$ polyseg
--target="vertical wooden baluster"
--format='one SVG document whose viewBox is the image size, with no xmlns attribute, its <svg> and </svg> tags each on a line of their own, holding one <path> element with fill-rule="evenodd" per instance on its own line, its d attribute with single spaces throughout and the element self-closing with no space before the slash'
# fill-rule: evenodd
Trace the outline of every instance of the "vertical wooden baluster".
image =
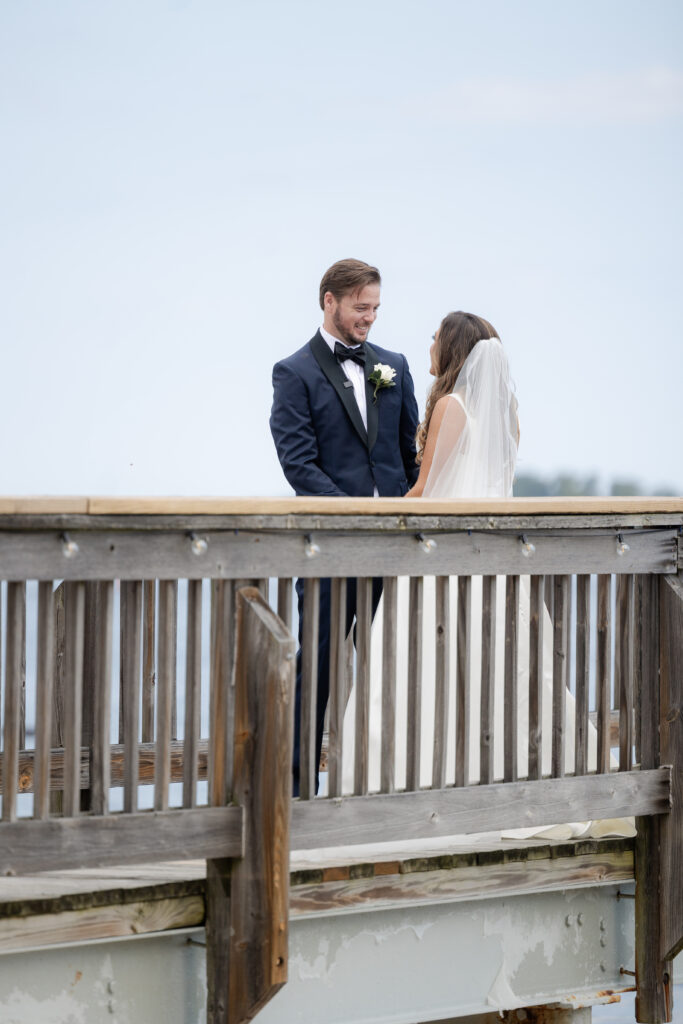
<svg viewBox="0 0 683 1024">
<path fill-rule="evenodd" d="M 471 654 L 471 576 L 458 576 L 456 691 L 456 733 L 455 786 L 465 786 L 469 784 L 470 740 L 470 676 Z"/>
<path fill-rule="evenodd" d="M 421 730 L 422 689 L 423 600 L 424 577 L 411 577 L 409 599 L 409 641 L 408 654 L 407 751 L 406 790 L 415 791 L 420 788 Z"/>
<path fill-rule="evenodd" d="M 120 659 L 121 695 L 124 709 L 122 742 L 124 746 L 124 783 L 123 788 L 124 812 L 135 813 L 138 807 L 139 763 L 139 710 L 140 706 L 143 587 L 142 581 L 121 581 L 121 620 L 120 624 L 121 640 Z"/>
<path fill-rule="evenodd" d="M 491 784 L 494 780 L 494 745 L 495 741 L 494 726 L 495 662 L 496 613 L 496 601 L 497 579 L 492 575 L 484 575 L 482 579 L 482 629 L 480 719 L 480 784 Z"/>
<path fill-rule="evenodd" d="M 554 622 L 554 575 L 544 575 L 544 591 L 546 608 L 551 622 Z"/>
<path fill-rule="evenodd" d="M 345 578 L 336 578 L 331 580 L 330 629 L 330 670 L 328 784 L 329 795 L 333 797 L 341 796 L 342 778 L 343 725 L 345 706 L 344 689 L 346 655 L 345 648 L 346 620 L 346 602 L 347 584 Z"/>
<path fill-rule="evenodd" d="M 3 752 L 2 820 L 7 821 L 16 821 L 17 795 L 19 778 L 18 771 L 18 759 L 20 743 L 22 673 L 22 651 L 25 634 L 25 582 L 9 581 L 7 585 L 7 631 L 6 636 Z"/>
<path fill-rule="evenodd" d="M 69 817 L 78 816 L 80 809 L 81 740 L 85 616 L 85 584 L 81 582 L 67 582 L 65 588 L 65 613 L 66 627 L 65 650 L 64 707 L 64 816 Z"/>
<path fill-rule="evenodd" d="M 590 575 L 580 574 L 576 576 L 577 584 L 576 643 L 576 693 L 575 716 L 575 776 L 586 774 L 588 767 L 589 692 L 590 652 Z"/>
<path fill-rule="evenodd" d="M 449 576 L 437 576 L 435 580 L 436 595 L 435 606 L 436 610 L 435 623 L 435 721 L 432 788 L 443 788 L 446 783 L 449 687 L 450 619 L 449 584 L 450 580 Z"/>
<path fill-rule="evenodd" d="M 209 718 L 209 803 L 213 806 L 225 806 L 231 797 L 233 773 L 234 693 L 235 615 L 236 585 L 235 581 L 213 580 L 212 584 L 211 615 L 210 713 Z"/>
<path fill-rule="evenodd" d="M 88 778 L 92 780 L 93 770 L 93 748 L 95 705 L 95 694 L 97 683 L 96 652 L 96 644 L 98 632 L 98 619 L 99 597 L 101 585 L 98 581 L 86 581 L 85 586 L 85 604 L 82 701 L 81 720 L 81 746 L 88 749 Z M 91 810 L 91 787 L 89 781 L 87 786 L 80 788 L 80 808 L 83 813 Z"/>
<path fill-rule="evenodd" d="M 141 738 L 143 743 L 152 742 L 154 737 L 155 697 L 156 681 L 155 658 L 156 636 L 156 580 L 145 580 L 143 586 L 143 649 L 142 704 L 142 723 Z"/>
<path fill-rule="evenodd" d="M 34 783 L 34 818 L 43 820 L 48 817 L 50 804 L 50 763 L 53 701 L 54 665 L 54 646 L 55 638 L 52 581 L 38 583 L 38 621 L 37 654 L 35 762 Z"/>
<path fill-rule="evenodd" d="M 607 774 L 610 770 L 610 702 L 611 678 L 611 575 L 601 574 L 598 578 L 597 599 L 598 603 L 597 622 L 597 676 L 596 680 L 598 723 L 598 737 L 597 772 Z"/>
<path fill-rule="evenodd" d="M 615 681 L 619 704 L 619 771 L 628 771 L 632 769 L 633 731 L 633 630 L 632 622 L 634 578 L 632 574 L 617 575 L 616 582 L 616 639 L 615 662 Z"/>
<path fill-rule="evenodd" d="M 357 654 L 355 740 L 354 795 L 364 795 L 368 793 L 369 695 L 371 642 L 372 604 L 372 578 L 358 578 L 357 583 Z"/>
<path fill-rule="evenodd" d="M 54 629 L 55 633 L 54 646 L 54 676 L 51 744 L 52 748 L 64 748 L 65 692 L 66 650 L 66 627 L 65 604 L 66 583 L 62 582 L 55 590 L 53 596 Z M 49 809 L 51 815 L 63 815 L 63 790 L 51 790 L 49 798 Z"/>
<path fill-rule="evenodd" d="M 647 598 L 647 591 L 645 587 L 646 576 L 641 575 L 634 575 L 632 624 L 633 628 L 633 693 L 635 762 L 642 766 L 641 747 L 642 710 L 644 666 L 643 661 L 644 639 L 643 633 L 644 623 L 647 619 L 647 612 L 644 607 L 644 603 Z"/>
<path fill-rule="evenodd" d="M 97 815 L 105 814 L 108 808 L 110 781 L 110 735 L 114 590 L 113 581 L 106 581 L 98 584 L 95 647 L 95 673 L 92 697 L 93 707 L 93 730 L 91 744 L 90 771 L 91 810 Z"/>
<path fill-rule="evenodd" d="M 202 619 L 202 579 L 188 581 L 185 712 L 184 735 L 183 793 L 183 807 L 190 808 L 195 807 L 197 802 L 198 754 L 200 731 L 201 697 L 201 641 Z"/>
<path fill-rule="evenodd" d="M 542 763 L 542 715 L 544 628 L 545 614 L 545 577 L 541 575 L 530 576 L 530 616 L 529 639 L 529 680 L 528 751 L 528 779 L 541 779 L 543 770 Z"/>
<path fill-rule="evenodd" d="M 554 577 L 553 668 L 552 746 L 552 767 L 551 772 L 553 777 L 563 777 L 565 773 L 565 717 L 567 684 L 569 676 L 569 646 L 570 578 L 564 575 Z"/>
<path fill-rule="evenodd" d="M 19 734 L 19 750 L 24 750 L 26 743 L 26 587 L 25 584 L 22 591 L 23 611 L 21 618 L 22 626 L 22 634 L 20 640 L 21 657 L 20 680 L 20 711 Z"/>
<path fill-rule="evenodd" d="M 287 629 L 292 632 L 292 619 L 293 615 L 292 608 L 292 578 L 278 578 L 277 603 L 277 613 L 284 623 Z"/>
<path fill-rule="evenodd" d="M 169 806 L 170 765 L 170 754 L 173 696 L 176 679 L 177 611 L 177 580 L 159 580 L 158 669 L 156 711 L 155 774 L 155 795 L 154 804 L 155 810 L 166 810 Z"/>
<path fill-rule="evenodd" d="M 300 710 L 300 797 L 305 800 L 313 798 L 315 794 L 315 780 L 318 767 L 316 763 L 316 730 L 320 593 L 320 581 L 317 577 L 304 580 L 304 594 L 302 648 L 301 699 Z"/>
<path fill-rule="evenodd" d="M 396 675 L 397 659 L 396 655 L 397 635 L 397 577 L 385 577 L 383 587 L 384 609 L 383 616 L 382 694 L 381 757 L 381 792 L 390 793 L 395 790 L 395 743 L 396 709 Z"/>
<path fill-rule="evenodd" d="M 517 742 L 518 738 L 518 629 L 520 585 L 518 575 L 506 576 L 504 684 L 504 699 L 506 711 L 504 719 L 504 781 L 509 782 L 518 780 Z"/>
</svg>

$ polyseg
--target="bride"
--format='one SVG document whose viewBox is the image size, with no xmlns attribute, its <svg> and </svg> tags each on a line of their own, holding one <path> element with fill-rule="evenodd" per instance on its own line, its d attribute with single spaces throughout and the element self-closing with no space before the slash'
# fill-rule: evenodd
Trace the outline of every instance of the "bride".
<svg viewBox="0 0 683 1024">
<path fill-rule="evenodd" d="M 436 378 L 428 396 L 425 417 L 417 432 L 419 478 L 406 497 L 469 498 L 511 497 L 520 433 L 517 406 L 506 353 L 494 327 L 483 318 L 464 312 L 451 312 L 441 322 L 430 349 L 430 373 Z M 432 755 L 434 739 L 435 693 L 434 637 L 435 621 L 434 577 L 425 577 L 424 586 L 420 786 L 432 785 Z M 407 702 L 408 579 L 399 580 L 397 637 L 404 641 L 397 652 L 397 690 L 395 787 L 398 791 L 406 786 Z M 480 777 L 478 732 L 479 728 L 482 577 L 473 577 L 471 590 L 470 751 L 467 783 L 476 783 Z M 518 771 L 521 779 L 528 770 L 529 577 L 521 577 L 520 596 L 517 727 L 518 743 Z M 382 668 L 381 659 L 382 601 L 373 622 L 371 666 L 369 791 L 379 790 Z M 552 627 L 546 611 L 544 626 L 542 723 L 542 774 L 550 775 L 552 710 Z M 498 628 L 496 639 L 494 715 L 494 779 L 503 779 L 503 719 L 508 710 L 503 706 L 504 632 Z M 566 691 L 566 772 L 574 770 L 574 698 Z M 526 836 L 544 834 L 560 837 L 587 833 L 592 823 L 573 823 L 553 830 L 525 829 Z M 455 771 L 455 723 L 451 714 L 447 750 L 447 783 L 453 783 Z M 343 792 L 353 792 L 353 756 L 350 743 L 344 744 Z M 498 577 L 496 623 L 504 623 L 505 577 Z M 588 748 L 588 770 L 596 769 L 597 731 L 591 727 Z M 355 695 L 353 691 L 345 717 L 344 736 L 353 735 Z M 456 637 L 456 579 L 450 579 L 452 637 Z M 451 657 L 450 707 L 454 707 L 456 657 Z M 523 838 L 522 829 L 505 835 Z"/>
</svg>

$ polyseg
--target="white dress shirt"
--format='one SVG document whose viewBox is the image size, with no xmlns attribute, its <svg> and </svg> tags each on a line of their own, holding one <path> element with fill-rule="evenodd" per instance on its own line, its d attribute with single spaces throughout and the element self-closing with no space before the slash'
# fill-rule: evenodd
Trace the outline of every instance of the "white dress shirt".
<svg viewBox="0 0 683 1024">
<path fill-rule="evenodd" d="M 365 376 L 366 368 L 351 360 L 345 360 L 339 364 L 347 379 L 352 383 L 354 395 L 364 425 L 367 433 L 367 402 L 365 385 L 366 381 Z M 320 333 L 334 355 L 335 342 L 342 340 L 336 338 L 321 326 Z M 374 496 L 378 497 L 378 488 L 374 486 Z M 352 351 L 363 346 L 348 346 Z"/>
<path fill-rule="evenodd" d="M 367 433 L 367 403 L 365 385 L 365 368 L 352 360 L 345 360 L 339 364 L 346 377 L 352 383 L 354 395 L 360 412 L 363 423 Z M 340 339 L 336 338 L 321 326 L 320 333 L 334 355 L 335 343 L 339 341 L 344 344 Z M 347 346 L 353 351 L 363 346 L 361 344 L 356 346 Z"/>
</svg>

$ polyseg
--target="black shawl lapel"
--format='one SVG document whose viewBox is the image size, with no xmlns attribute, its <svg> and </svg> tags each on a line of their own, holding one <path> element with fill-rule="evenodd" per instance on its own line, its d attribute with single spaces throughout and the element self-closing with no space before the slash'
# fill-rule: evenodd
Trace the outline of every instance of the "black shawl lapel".
<svg viewBox="0 0 683 1024">
<path fill-rule="evenodd" d="M 349 382 L 340 365 L 327 344 L 318 331 L 310 343 L 312 351 L 318 363 L 337 393 L 363 443 L 369 447 L 368 433 L 365 429 L 352 387 L 344 387 L 345 383 Z M 370 423 L 370 416 L 368 411 L 368 423 Z M 375 423 L 375 439 L 376 437 L 376 421 Z"/>
<path fill-rule="evenodd" d="M 380 361 L 375 351 L 366 342 L 365 346 L 366 358 L 365 374 L 366 382 L 366 398 L 368 433 L 368 449 L 371 451 L 377 441 L 379 411 L 378 408 L 378 401 L 382 399 L 375 400 L 375 390 L 374 386 L 368 379 L 374 368 L 374 365 Z"/>
</svg>

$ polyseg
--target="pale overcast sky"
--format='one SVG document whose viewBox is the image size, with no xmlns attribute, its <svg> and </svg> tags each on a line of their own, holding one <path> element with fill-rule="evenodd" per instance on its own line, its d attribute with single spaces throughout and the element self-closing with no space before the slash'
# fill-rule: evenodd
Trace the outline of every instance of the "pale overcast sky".
<svg viewBox="0 0 683 1024">
<path fill-rule="evenodd" d="M 666 484 L 683 492 L 682 309 L 683 159 L 683 6 L 680 2 L 471 0 L 353 0 L 344 4 L 315 0 L 1 0 L 0 10 L 1 137 L 0 323 L 4 358 L 0 418 L 1 493 L 287 494 L 268 429 L 272 363 L 305 343 L 319 326 L 318 283 L 328 264 L 350 255 L 378 264 L 384 279 L 382 307 L 370 340 L 407 355 L 423 410 L 430 338 L 443 315 L 454 308 L 476 312 L 493 321 L 509 351 L 523 421 L 519 471 L 638 478 L 649 491 Z"/>
</svg>

